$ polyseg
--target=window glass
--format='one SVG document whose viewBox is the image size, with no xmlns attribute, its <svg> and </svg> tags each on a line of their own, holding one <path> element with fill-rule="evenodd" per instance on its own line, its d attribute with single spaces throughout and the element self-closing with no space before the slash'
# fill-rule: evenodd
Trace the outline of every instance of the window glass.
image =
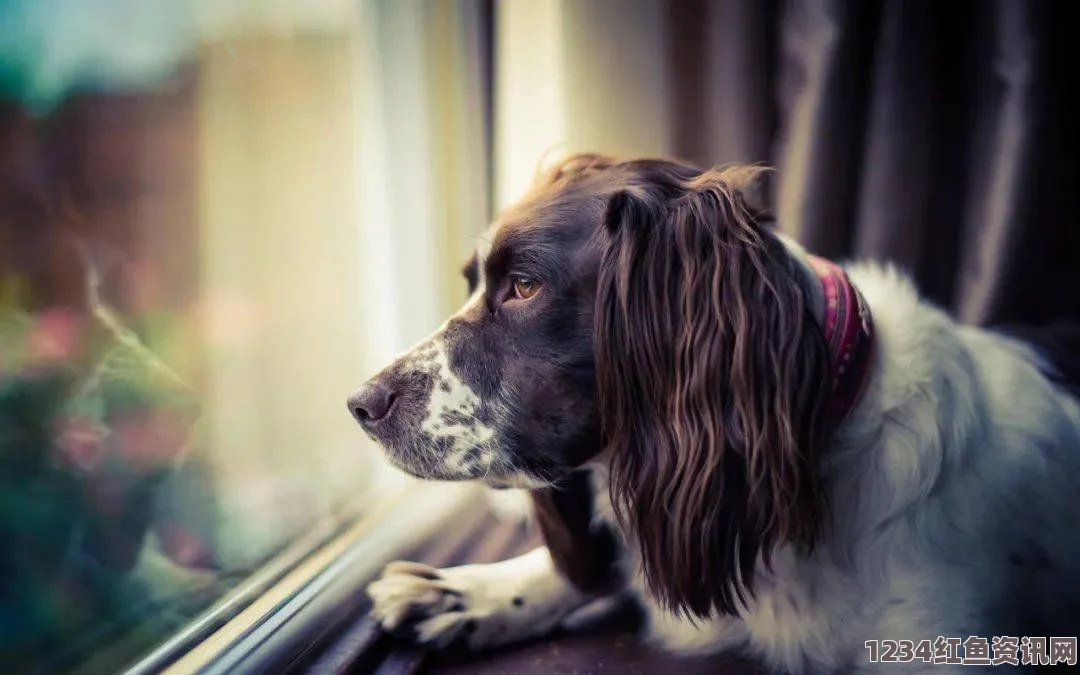
<svg viewBox="0 0 1080 675">
<path fill-rule="evenodd" d="M 478 3 L 457 2 L 423 10 L 415 3 L 312 1 L 45 0 L 0 3 L 0 650 L 7 672 L 113 672 L 139 658 L 209 608 L 298 538 L 362 516 L 376 501 L 408 482 L 355 427 L 344 401 L 380 364 L 434 327 L 465 294 L 456 268 L 487 217 L 483 75 L 472 32 L 479 24 Z"/>
</svg>

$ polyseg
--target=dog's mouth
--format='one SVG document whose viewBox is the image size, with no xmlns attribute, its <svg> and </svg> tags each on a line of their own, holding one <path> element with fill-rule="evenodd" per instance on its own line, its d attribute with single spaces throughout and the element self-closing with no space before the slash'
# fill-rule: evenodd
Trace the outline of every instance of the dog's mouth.
<svg viewBox="0 0 1080 675">
<path fill-rule="evenodd" d="M 485 444 L 462 447 L 460 439 L 447 436 L 433 436 L 417 429 L 405 435 L 396 435 L 390 440 L 375 439 L 381 446 L 389 462 L 398 469 L 413 477 L 424 480 L 452 482 L 462 482 L 475 481 L 495 490 L 514 489 L 532 489 L 546 485 L 554 481 L 544 477 L 548 472 L 533 472 L 515 466 L 513 462 L 501 455 L 489 444 Z"/>
<path fill-rule="evenodd" d="M 381 446 L 392 465 L 410 475 L 421 479 L 447 481 L 491 480 L 509 487 L 513 481 L 506 460 L 497 452 L 497 441 L 490 408 L 474 396 L 463 396 L 461 387 L 452 390 L 449 376 L 437 369 L 417 367 L 414 359 L 405 359 L 393 364 L 369 381 L 348 400 L 350 411 L 368 437 Z"/>
<path fill-rule="evenodd" d="M 485 486 L 497 490 L 518 489 L 523 487 L 521 479 L 515 475 L 509 476 L 490 476 L 482 480 Z"/>
<path fill-rule="evenodd" d="M 403 452 L 387 448 L 385 452 L 392 465 L 413 477 L 425 480 L 459 482 L 477 480 L 484 482 L 489 478 L 503 480 L 499 477 L 491 475 L 490 468 L 481 461 L 463 461 L 449 462 L 447 457 L 439 455 L 432 444 L 425 453 Z"/>
<path fill-rule="evenodd" d="M 461 481 L 468 480 L 470 476 L 448 471 L 436 464 L 426 465 L 388 450 L 387 456 L 393 466 L 413 477 L 424 480 L 453 481 Z"/>
<path fill-rule="evenodd" d="M 494 473 L 494 456 L 489 448 L 465 444 L 461 439 L 448 436 L 435 436 L 420 429 L 418 425 L 401 428 L 390 424 L 376 425 L 367 431 L 370 438 L 380 445 L 389 462 L 398 469 L 414 477 L 427 480 L 456 481 L 481 480 Z"/>
</svg>

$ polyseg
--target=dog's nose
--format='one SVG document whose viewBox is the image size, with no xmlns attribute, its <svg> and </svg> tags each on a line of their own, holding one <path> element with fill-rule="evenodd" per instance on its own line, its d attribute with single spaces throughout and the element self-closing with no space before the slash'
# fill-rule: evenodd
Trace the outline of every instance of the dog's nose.
<svg viewBox="0 0 1080 675">
<path fill-rule="evenodd" d="M 348 399 L 348 407 L 355 418 L 362 426 L 381 419 L 387 415 L 391 409 L 396 398 L 395 392 L 380 382 L 374 381 L 366 384 Z"/>
</svg>

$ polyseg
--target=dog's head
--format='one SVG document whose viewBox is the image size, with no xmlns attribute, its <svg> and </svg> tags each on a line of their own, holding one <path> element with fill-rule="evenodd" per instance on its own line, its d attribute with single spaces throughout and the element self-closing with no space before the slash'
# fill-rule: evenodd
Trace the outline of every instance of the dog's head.
<svg viewBox="0 0 1080 675">
<path fill-rule="evenodd" d="M 618 161 L 600 156 L 579 154 L 542 176 L 531 194 L 501 215 L 466 267 L 471 299 L 442 328 L 369 381 L 348 402 L 363 429 L 385 446 L 393 463 L 416 476 L 445 479 L 483 479 L 492 486 L 545 487 L 593 458 L 610 464 L 614 503 L 641 550 L 647 581 L 661 604 L 695 615 L 734 611 L 752 585 L 755 565 L 781 543 L 812 547 L 825 509 L 817 474 L 818 457 L 826 438 L 825 407 L 829 396 L 828 351 L 808 300 L 812 279 L 796 254 L 767 229 L 764 216 L 749 206 L 742 190 L 754 170 L 705 171 L 663 160 Z"/>
</svg>

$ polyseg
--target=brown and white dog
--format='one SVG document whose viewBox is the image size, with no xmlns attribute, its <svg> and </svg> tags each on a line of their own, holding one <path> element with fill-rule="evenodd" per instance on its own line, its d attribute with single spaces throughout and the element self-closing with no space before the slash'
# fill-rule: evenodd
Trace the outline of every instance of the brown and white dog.
<svg viewBox="0 0 1080 675">
<path fill-rule="evenodd" d="M 437 570 L 412 563 L 393 563 L 369 589 L 375 617 L 389 630 L 406 630 L 420 642 L 439 647 L 460 639 L 476 650 L 543 635 L 593 600 L 630 590 L 647 608 L 649 636 L 667 648 L 684 652 L 743 651 L 784 672 L 943 668 L 966 652 L 956 641 L 987 639 L 997 660 L 1028 638 L 1077 635 L 1080 618 L 1080 404 L 1053 380 L 1051 365 L 1026 342 L 958 324 L 922 300 L 903 274 L 875 265 L 835 266 L 773 232 L 743 194 L 754 169 L 701 170 L 676 162 L 578 155 L 542 176 L 529 196 L 500 216 L 464 271 L 473 295 L 436 333 L 383 370 L 348 400 L 351 412 L 399 468 L 417 476 L 529 489 L 547 546 L 502 563 Z M 871 658 L 870 640 L 893 641 L 894 662 Z M 1038 640 L 1013 652 L 1019 661 L 1038 659 Z"/>
</svg>

